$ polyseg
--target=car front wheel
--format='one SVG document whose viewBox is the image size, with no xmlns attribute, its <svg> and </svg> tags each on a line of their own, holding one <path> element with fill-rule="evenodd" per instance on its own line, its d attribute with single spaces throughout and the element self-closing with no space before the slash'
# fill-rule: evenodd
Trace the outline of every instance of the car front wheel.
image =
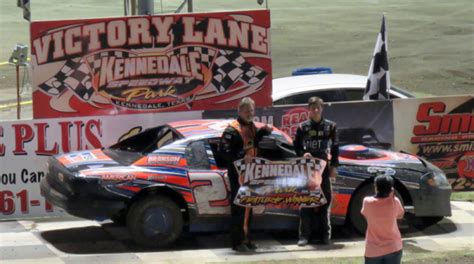
<svg viewBox="0 0 474 264">
<path fill-rule="evenodd" d="M 162 196 L 149 196 L 134 203 L 131 207 L 127 215 L 127 227 L 133 239 L 136 243 L 146 247 L 164 247 L 169 245 L 176 241 L 182 233 L 183 227 L 183 216 L 178 205 L 169 198 Z"/>
<path fill-rule="evenodd" d="M 364 198 L 368 196 L 373 196 L 375 193 L 373 184 L 367 184 L 362 186 L 353 197 L 351 201 L 349 212 L 349 219 L 351 224 L 356 231 L 361 234 L 364 235 L 367 229 L 367 221 L 361 213 L 362 206 Z M 403 200 L 399 192 L 395 189 L 395 195 L 401 202 L 404 206 Z"/>
</svg>

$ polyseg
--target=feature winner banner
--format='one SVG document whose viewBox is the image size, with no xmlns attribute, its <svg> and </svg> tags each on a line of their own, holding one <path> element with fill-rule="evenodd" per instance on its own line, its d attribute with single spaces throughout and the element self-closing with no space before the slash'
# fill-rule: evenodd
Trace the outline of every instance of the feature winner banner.
<svg viewBox="0 0 474 264">
<path fill-rule="evenodd" d="M 13 219 L 60 215 L 65 213 L 47 202 L 40 194 L 40 181 L 46 177 L 47 171 L 47 162 L 50 156 L 74 151 L 106 147 L 142 131 L 147 128 L 158 126 L 171 121 L 201 119 L 201 111 L 191 111 L 188 112 L 113 116 L 72 118 L 42 119 L 23 121 L 0 122 L 0 219 Z"/>
<path fill-rule="evenodd" d="M 37 21 L 31 23 L 31 37 L 33 80 L 34 89 L 33 96 L 34 118 L 108 115 L 113 114 L 214 109 L 228 109 L 236 106 L 241 98 L 249 95 L 255 99 L 257 106 L 268 106 L 272 105 L 271 96 L 270 21 L 269 10 L 249 11 L 172 15 L 52 21 Z"/>
<path fill-rule="evenodd" d="M 253 158 L 252 162 L 246 163 L 243 159 L 233 162 L 242 180 L 243 184 L 240 188 L 234 201 L 235 204 L 247 207 L 258 207 L 260 206 L 297 209 L 301 207 L 316 207 L 327 203 L 326 199 L 320 188 L 322 177 L 322 173 L 326 165 L 326 161 L 315 158 L 297 158 L 286 162 L 280 161 L 276 162 L 260 158 Z"/>
<path fill-rule="evenodd" d="M 474 190 L 474 96 L 457 96 L 455 97 L 443 97 L 397 100 L 393 101 L 394 110 L 395 132 L 395 146 L 396 150 L 401 150 L 416 154 L 425 158 L 443 170 L 446 174 L 453 188 L 453 191 Z"/>
</svg>

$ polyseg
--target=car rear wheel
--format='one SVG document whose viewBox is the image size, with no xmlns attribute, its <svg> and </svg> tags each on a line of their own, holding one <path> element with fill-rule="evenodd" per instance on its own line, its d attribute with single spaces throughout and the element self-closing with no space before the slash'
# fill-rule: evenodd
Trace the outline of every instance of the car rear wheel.
<svg viewBox="0 0 474 264">
<path fill-rule="evenodd" d="M 375 193 L 374 189 L 373 184 L 367 184 L 362 187 L 356 193 L 353 197 L 351 201 L 349 212 L 349 219 L 352 226 L 357 232 L 363 235 L 365 234 L 367 227 L 367 222 L 364 217 L 360 212 L 362 208 L 363 199 L 368 196 L 373 196 Z M 399 192 L 395 189 L 395 194 L 401 202 L 404 206 L 403 200 Z"/>
<path fill-rule="evenodd" d="M 164 247 L 171 244 L 177 240 L 181 234 L 183 229 L 183 216 L 178 205 L 169 198 L 162 196 L 150 196 L 138 201 L 132 205 L 127 215 L 127 227 L 134 241 L 138 244 L 148 247 Z"/>
</svg>

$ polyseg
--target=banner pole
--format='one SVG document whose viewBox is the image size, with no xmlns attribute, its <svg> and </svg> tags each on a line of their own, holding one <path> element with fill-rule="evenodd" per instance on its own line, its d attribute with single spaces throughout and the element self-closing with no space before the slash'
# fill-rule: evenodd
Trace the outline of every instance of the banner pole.
<svg viewBox="0 0 474 264">
<path fill-rule="evenodd" d="M 153 15 L 154 13 L 154 4 L 153 0 L 138 0 L 138 15 Z"/>
<path fill-rule="evenodd" d="M 20 120 L 20 112 L 21 108 L 20 107 L 20 83 L 19 70 L 19 66 L 17 63 L 16 68 L 16 72 L 17 90 L 17 120 Z"/>
<path fill-rule="evenodd" d="M 193 11 L 193 0 L 188 0 L 188 13 L 192 13 Z"/>
<path fill-rule="evenodd" d="M 131 0 L 131 14 L 132 16 L 137 14 L 137 0 Z"/>
</svg>

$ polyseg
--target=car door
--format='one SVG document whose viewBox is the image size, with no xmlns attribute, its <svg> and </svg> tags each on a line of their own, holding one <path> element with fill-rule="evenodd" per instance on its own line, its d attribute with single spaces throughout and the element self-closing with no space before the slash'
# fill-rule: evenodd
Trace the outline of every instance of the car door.
<svg viewBox="0 0 474 264">
<path fill-rule="evenodd" d="M 227 170 L 219 159 L 216 159 L 221 163 L 217 163 L 213 150 L 207 139 L 189 142 L 185 150 L 185 156 L 187 163 L 188 171 L 188 175 L 196 206 L 196 213 L 200 216 L 223 215 L 230 214 L 230 205 L 229 200 L 230 194 L 229 183 L 227 175 Z"/>
</svg>

